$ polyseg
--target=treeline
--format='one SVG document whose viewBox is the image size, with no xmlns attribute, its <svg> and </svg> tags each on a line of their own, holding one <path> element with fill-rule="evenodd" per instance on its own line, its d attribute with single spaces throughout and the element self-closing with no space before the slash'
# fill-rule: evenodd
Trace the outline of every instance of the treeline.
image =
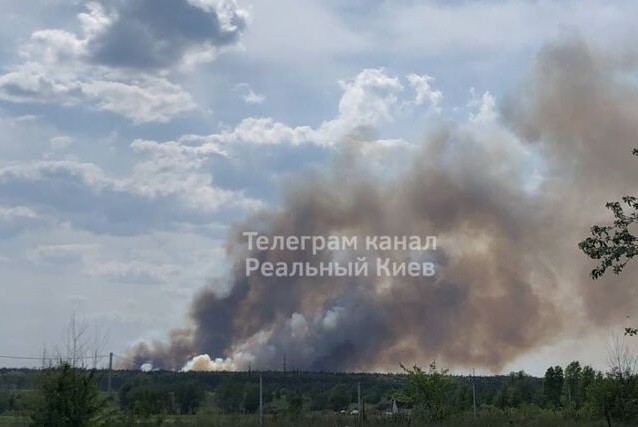
<svg viewBox="0 0 638 427">
<path fill-rule="evenodd" d="M 383 409 L 396 398 L 406 385 L 408 376 L 403 374 L 340 373 L 288 372 L 232 372 L 112 371 L 111 387 L 121 409 L 141 414 L 162 413 L 192 414 L 205 403 L 225 413 L 256 413 L 259 403 L 259 376 L 263 377 L 263 399 L 269 412 L 286 412 L 289 401 L 294 400 L 301 411 L 345 411 L 357 401 L 357 388 L 360 384 L 363 401 L 373 410 L 378 406 Z M 510 390 L 503 395 L 502 389 L 511 382 L 510 376 L 480 376 L 475 378 L 453 377 L 454 388 L 449 397 L 451 406 L 458 409 L 465 409 L 472 404 L 472 385 L 474 385 L 479 404 L 489 404 L 508 405 L 516 400 Z M 41 386 L 42 371 L 22 369 L 0 369 L 0 412 L 27 409 L 33 399 L 28 396 Z M 525 375 L 527 386 L 535 396 L 542 388 L 542 379 Z M 96 378 L 97 386 L 103 393 L 108 389 L 108 375 L 106 371 L 98 371 Z"/>
<path fill-rule="evenodd" d="M 283 372 L 168 372 L 113 371 L 111 378 L 112 393 L 108 393 L 108 373 L 104 371 L 87 371 L 66 367 L 37 370 L 0 369 L 0 415 L 28 414 L 36 419 L 45 419 L 66 406 L 76 408 L 78 396 L 89 396 L 95 390 L 92 410 L 96 413 L 144 419 L 154 416 L 217 414 L 257 414 L 259 407 L 259 376 L 263 378 L 263 400 L 266 417 L 296 417 L 314 414 L 349 414 L 363 412 L 367 419 L 391 416 L 400 416 L 434 423 L 446 421 L 460 414 L 474 414 L 478 417 L 499 416 L 512 418 L 512 414 L 549 413 L 575 421 L 600 420 L 608 424 L 638 422 L 638 379 L 631 364 L 623 363 L 604 373 L 575 361 L 564 367 L 554 366 L 547 369 L 544 378 L 533 377 L 521 371 L 504 376 L 454 377 L 432 365 L 427 369 L 405 368 L 402 374 L 370 374 Z M 364 407 L 357 407 L 359 386 Z"/>
</svg>

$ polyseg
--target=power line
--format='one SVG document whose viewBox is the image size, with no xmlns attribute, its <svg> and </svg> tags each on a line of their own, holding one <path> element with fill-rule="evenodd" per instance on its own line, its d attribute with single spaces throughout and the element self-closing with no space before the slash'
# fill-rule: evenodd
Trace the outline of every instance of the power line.
<svg viewBox="0 0 638 427">
<path fill-rule="evenodd" d="M 111 355 L 121 361 L 126 363 L 129 367 L 129 369 L 139 367 L 141 361 L 128 358 L 114 353 L 109 354 L 104 354 L 84 356 L 78 356 L 74 357 L 70 356 L 32 356 L 10 355 L 0 355 L 0 359 L 11 360 L 18 360 L 41 361 L 45 360 L 49 361 L 58 360 L 73 360 L 77 361 L 86 360 L 99 360 L 111 358 Z"/>
<path fill-rule="evenodd" d="M 40 361 L 44 359 L 56 359 L 57 357 L 46 357 L 41 356 L 37 357 L 31 356 L 4 355 L 3 355 L 0 355 L 0 359 L 24 360 L 38 360 Z M 82 360 L 90 360 L 101 359 L 109 357 L 108 355 L 94 355 L 92 356 L 86 356 L 68 357 L 69 359 Z"/>
<path fill-rule="evenodd" d="M 3 359 L 22 360 L 37 360 L 41 361 L 42 360 L 42 356 L 38 357 L 18 356 L 14 356 L 4 355 L 0 355 L 0 358 Z"/>
</svg>

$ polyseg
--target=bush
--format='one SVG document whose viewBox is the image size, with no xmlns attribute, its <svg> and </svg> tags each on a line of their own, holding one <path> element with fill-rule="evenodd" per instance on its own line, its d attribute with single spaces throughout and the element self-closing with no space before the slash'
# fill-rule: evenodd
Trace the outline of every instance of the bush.
<svg viewBox="0 0 638 427">
<path fill-rule="evenodd" d="M 57 368 L 47 370 L 43 375 L 41 391 L 41 399 L 32 416 L 32 426 L 43 427 L 88 427 L 98 425 L 103 421 L 103 414 L 106 403 L 99 395 L 95 372 L 75 368 L 66 363 Z"/>
</svg>

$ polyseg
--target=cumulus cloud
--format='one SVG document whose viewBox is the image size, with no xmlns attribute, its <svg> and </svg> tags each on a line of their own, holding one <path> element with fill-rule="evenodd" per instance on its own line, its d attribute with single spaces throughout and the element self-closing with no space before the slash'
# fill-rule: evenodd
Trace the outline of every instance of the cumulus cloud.
<svg viewBox="0 0 638 427">
<path fill-rule="evenodd" d="M 98 110 L 108 111 L 128 118 L 135 123 L 152 122 L 166 122 L 178 114 L 196 108 L 196 104 L 189 93 L 185 92 L 180 86 L 174 84 L 163 78 L 145 77 L 130 82 L 114 81 L 93 81 L 82 84 L 82 94 L 91 101 Z"/>
<path fill-rule="evenodd" d="M 265 96 L 261 94 L 256 94 L 251 88 L 248 93 L 243 96 L 244 101 L 248 104 L 254 105 L 263 103 L 265 100 Z"/>
<path fill-rule="evenodd" d="M 407 76 L 408 81 L 415 92 L 415 98 L 413 103 L 416 107 L 424 104 L 429 103 L 431 107 L 437 111 L 441 111 L 439 105 L 443 98 L 443 93 L 439 90 L 433 89 L 431 84 L 435 78 L 426 74 L 420 74 L 412 73 Z"/>
<path fill-rule="evenodd" d="M 22 231 L 28 229 L 41 222 L 41 217 L 31 208 L 24 206 L 10 206 L 0 205 L 0 237 L 5 238 L 11 237 L 18 234 Z"/>
<path fill-rule="evenodd" d="M 191 95 L 175 84 L 163 77 L 147 75 L 139 75 L 133 78 L 122 73 L 98 72 L 91 67 L 82 64 L 78 65 L 77 74 L 47 63 L 30 62 L 16 66 L 14 70 L 0 76 L 0 99 L 16 103 L 43 104 L 54 104 L 60 106 L 70 107 L 87 104 L 95 110 L 106 111 L 128 118 L 135 123 L 152 122 L 164 122 L 181 113 L 194 109 L 196 105 Z"/>
<path fill-rule="evenodd" d="M 187 164 L 180 163 L 180 158 L 167 159 L 155 154 L 147 160 L 138 163 L 129 177 L 110 176 L 95 164 L 72 160 L 56 161 L 41 161 L 29 163 L 14 163 L 0 168 L 0 203 L 21 204 L 40 209 L 61 221 L 69 221 L 75 225 L 98 233 L 135 234 L 155 227 L 164 228 L 183 223 L 206 224 L 211 222 L 211 214 L 223 208 L 245 209 L 259 204 L 238 192 L 222 189 L 213 185 L 211 175 L 203 171 L 192 171 Z M 199 159 L 198 164 L 203 166 L 203 160 Z"/>
<path fill-rule="evenodd" d="M 161 69 L 172 68 L 185 62 L 190 63 L 209 60 L 215 57 L 219 49 L 236 43 L 246 27 L 247 13 L 238 7 L 233 0 L 225 0 L 214 2 L 179 0 L 137 0 L 131 1 L 117 0 L 112 2 L 103 1 L 93 6 L 91 11 L 94 22 L 98 20 L 102 23 L 87 41 L 87 49 L 90 60 L 97 63 L 113 67 L 120 67 Z"/>
<path fill-rule="evenodd" d="M 353 79 L 338 81 L 343 92 L 338 104 L 338 111 L 334 118 L 324 121 L 316 127 L 310 125 L 292 126 L 269 117 L 247 117 L 234 127 L 209 135 L 185 135 L 176 141 L 160 142 L 146 141 L 146 146 L 155 150 L 161 150 L 193 155 L 220 153 L 226 155 L 233 150 L 233 144 L 258 144 L 262 145 L 289 144 L 295 146 L 306 144 L 312 144 L 324 147 L 334 147 L 345 141 L 354 140 L 366 142 L 368 146 L 362 150 L 374 155 L 387 149 L 409 146 L 408 143 L 400 139 L 381 139 L 377 134 L 381 127 L 394 121 L 402 112 L 404 105 L 409 104 L 413 107 L 427 103 L 436 108 L 442 98 L 442 92 L 431 87 L 431 76 L 411 74 L 405 78 L 415 90 L 416 96 L 414 100 L 410 99 L 400 78 L 389 74 L 382 68 L 361 70 Z"/>
<path fill-rule="evenodd" d="M 484 92 L 479 98 L 474 87 L 473 86 L 470 90 L 471 97 L 466 106 L 475 112 L 470 112 L 469 119 L 473 123 L 488 122 L 493 120 L 497 117 L 496 108 L 496 101 L 492 94 L 488 91 Z"/>
<path fill-rule="evenodd" d="M 180 0 L 119 0 L 112 2 L 90 2 L 86 4 L 86 11 L 78 15 L 81 28 L 80 34 L 60 29 L 50 29 L 35 31 L 19 51 L 26 61 L 12 67 L 4 74 L 0 75 L 0 99 L 14 103 L 53 104 L 60 106 L 88 105 L 97 110 L 110 112 L 127 118 L 135 123 L 154 122 L 165 122 L 177 115 L 197 108 L 192 96 L 181 87 L 170 80 L 170 74 L 186 67 L 213 60 L 219 52 L 237 43 L 246 25 L 247 13 L 231 0 L 223 0 L 215 3 Z"/>
<path fill-rule="evenodd" d="M 265 101 L 266 97 L 262 94 L 256 93 L 250 85 L 246 83 L 240 83 L 235 86 L 235 90 L 240 91 L 242 98 L 246 104 L 252 105 L 256 105 L 261 104 Z"/>
<path fill-rule="evenodd" d="M 400 109 L 399 98 L 405 88 L 398 77 L 389 75 L 384 69 L 377 69 L 364 69 L 351 80 L 343 80 L 338 83 L 343 91 L 338 106 L 338 112 L 335 118 L 325 121 L 315 128 L 308 126 L 291 127 L 270 118 L 247 118 L 231 131 L 211 136 L 210 140 L 224 142 L 235 142 L 240 141 L 259 144 L 286 143 L 298 144 L 311 143 L 322 145 L 333 145 L 349 138 L 364 140 L 372 139 L 380 126 L 394 120 Z"/>
</svg>

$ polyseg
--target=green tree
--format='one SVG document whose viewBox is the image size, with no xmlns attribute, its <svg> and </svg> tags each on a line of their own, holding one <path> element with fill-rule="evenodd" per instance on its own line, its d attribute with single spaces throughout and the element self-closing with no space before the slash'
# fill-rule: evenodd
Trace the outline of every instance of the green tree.
<svg viewBox="0 0 638 427">
<path fill-rule="evenodd" d="M 613 422 L 634 423 L 638 420 L 638 384 L 636 376 L 627 377 L 618 372 L 611 372 L 604 377 L 600 376 L 590 388 L 590 397 L 595 411 L 606 419 L 608 426 L 611 427 Z"/>
<path fill-rule="evenodd" d="M 446 418 L 450 414 L 449 399 L 449 395 L 453 385 L 452 381 L 448 374 L 447 370 L 438 370 L 434 361 L 426 371 L 415 365 L 411 370 L 402 365 L 402 369 L 407 373 L 407 383 L 403 390 L 398 394 L 399 400 L 412 405 L 417 416 L 432 421 L 438 421 Z"/>
<path fill-rule="evenodd" d="M 243 384 L 239 382 L 231 380 L 226 380 L 219 385 L 215 391 L 215 397 L 219 408 L 228 413 L 234 413 L 241 412 L 245 392 Z"/>
<path fill-rule="evenodd" d="M 506 408 L 515 408 L 524 403 L 531 403 L 534 399 L 535 395 L 530 376 L 523 371 L 511 372 L 494 397 L 495 404 L 503 409 Z"/>
<path fill-rule="evenodd" d="M 181 414 L 194 414 L 199 407 L 205 395 L 205 392 L 202 386 L 198 383 L 194 381 L 191 381 L 179 384 L 175 387 L 175 399 Z"/>
<path fill-rule="evenodd" d="M 557 408 L 560 407 L 563 388 L 564 378 L 563 369 L 559 366 L 558 366 L 548 368 L 545 374 L 543 385 L 543 393 L 546 404 L 553 408 Z"/>
<path fill-rule="evenodd" d="M 583 399 L 587 399 L 588 394 L 590 388 L 595 381 L 596 377 L 596 372 L 591 366 L 587 365 L 582 369 L 581 380 L 582 380 L 581 387 Z"/>
<path fill-rule="evenodd" d="M 339 411 L 347 408 L 347 406 L 352 402 L 351 394 L 346 386 L 341 384 L 335 386 L 330 390 L 329 397 L 329 404 L 331 409 L 335 411 Z"/>
<path fill-rule="evenodd" d="M 243 402 L 243 406 L 246 412 L 253 413 L 257 411 L 259 407 L 259 386 L 255 384 L 247 384 L 245 388 L 244 398 Z"/>
<path fill-rule="evenodd" d="M 288 414 L 294 418 L 298 417 L 301 413 L 303 409 L 304 403 L 303 395 L 298 392 L 290 392 L 286 395 L 286 399 L 288 406 Z"/>
<path fill-rule="evenodd" d="M 592 278 L 597 279 L 603 276 L 610 267 L 615 274 L 620 273 L 631 259 L 638 254 L 638 238 L 629 230 L 630 226 L 638 222 L 638 197 L 626 195 L 619 201 L 609 202 L 605 205 L 612 213 L 615 218 L 612 225 L 595 225 L 590 228 L 591 236 L 585 239 L 579 243 L 580 249 L 592 259 L 599 260 L 599 264 L 591 271 Z M 638 328 L 627 327 L 624 332 L 629 335 L 638 335 Z M 638 149 L 633 149 L 633 155 L 638 155 Z"/>
<path fill-rule="evenodd" d="M 153 414 L 157 414 L 165 412 L 170 413 L 174 412 L 173 403 L 173 399 L 170 389 L 164 385 L 158 384 L 154 384 L 149 381 L 135 381 L 123 385 L 118 392 L 121 407 L 126 411 L 142 416 L 147 417 Z"/>
<path fill-rule="evenodd" d="M 582 387 L 582 369 L 578 361 L 573 361 L 565 367 L 564 376 L 564 391 L 565 401 L 568 408 L 573 409 L 579 408 L 582 403 L 583 398 Z"/>
<path fill-rule="evenodd" d="M 95 372 L 72 367 L 69 363 L 64 363 L 59 367 L 47 370 L 44 374 L 41 391 L 41 402 L 32 415 L 32 426 L 43 427 L 86 427 L 99 425 L 103 418 L 106 401 L 99 396 Z"/>
</svg>

